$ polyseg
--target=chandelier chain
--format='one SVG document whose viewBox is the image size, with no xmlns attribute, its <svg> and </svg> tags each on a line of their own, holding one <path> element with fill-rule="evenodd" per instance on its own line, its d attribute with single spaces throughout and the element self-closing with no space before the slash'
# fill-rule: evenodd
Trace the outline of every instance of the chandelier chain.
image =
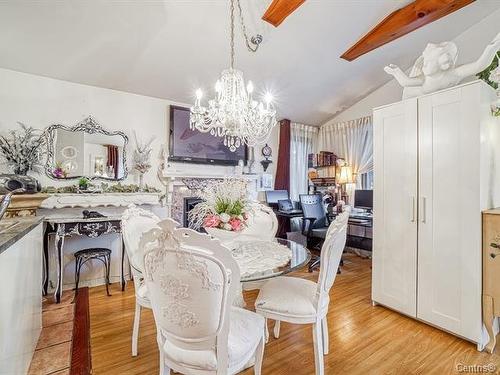
<svg viewBox="0 0 500 375">
<path fill-rule="evenodd" d="M 245 41 L 248 50 L 252 52 L 256 52 L 262 40 L 262 36 L 258 34 L 250 39 L 248 36 L 246 28 L 242 10 L 240 0 L 236 0 L 236 1 L 238 8 L 239 15 L 242 31 Z M 233 1 L 235 0 L 230 0 Z"/>
<path fill-rule="evenodd" d="M 208 102 L 207 108 L 201 104 L 202 92 L 200 88 L 196 92 L 196 100 L 194 106 L 190 110 L 190 129 L 210 134 L 214 136 L 223 138 L 223 143 L 232 153 L 243 144 L 251 146 L 266 143 L 272 129 L 276 124 L 276 111 L 272 102 L 272 97 L 268 92 L 265 99 L 265 103 L 254 100 L 252 94 L 254 90 L 253 84 L 249 81 L 246 85 L 241 71 L 234 69 L 235 59 L 235 11 L 239 12 L 239 19 L 246 45 L 251 52 L 255 52 L 262 41 L 262 36 L 258 34 L 249 38 L 244 21 L 240 0 L 230 0 L 230 69 L 223 70 L 215 85 L 216 96 Z"/>
<path fill-rule="evenodd" d="M 234 33 L 235 35 L 234 28 L 234 0 L 230 0 L 230 68 L 233 69 L 234 67 L 235 54 L 234 39 Z"/>
</svg>

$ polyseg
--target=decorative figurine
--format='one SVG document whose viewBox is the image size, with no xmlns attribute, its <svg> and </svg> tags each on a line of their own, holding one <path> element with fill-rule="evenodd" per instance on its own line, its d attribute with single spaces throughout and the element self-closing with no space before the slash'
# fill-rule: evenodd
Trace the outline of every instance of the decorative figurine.
<svg viewBox="0 0 500 375">
<path fill-rule="evenodd" d="M 398 66 L 391 64 L 384 68 L 385 72 L 393 76 L 403 88 L 403 99 L 419 96 L 457 85 L 464 79 L 477 73 L 488 67 L 497 52 L 500 48 L 500 32 L 485 49 L 479 59 L 471 63 L 458 66 L 455 66 L 458 54 L 457 46 L 452 42 L 445 42 L 437 44 L 431 43 L 428 44 L 422 54 L 416 61 L 411 71 L 409 76 L 401 70 Z"/>
<path fill-rule="evenodd" d="M 106 217 L 106 216 L 96 211 L 92 211 L 84 210 L 83 212 L 82 210 L 83 217 L 84 219 L 97 218 Z"/>
</svg>

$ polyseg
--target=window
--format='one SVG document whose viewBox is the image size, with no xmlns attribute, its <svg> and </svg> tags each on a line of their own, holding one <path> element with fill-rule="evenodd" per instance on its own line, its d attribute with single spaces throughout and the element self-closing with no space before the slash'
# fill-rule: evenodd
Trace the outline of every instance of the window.
<svg viewBox="0 0 500 375">
<path fill-rule="evenodd" d="M 362 174 L 361 175 L 361 188 L 365 190 L 373 190 L 373 170 L 370 171 Z"/>
</svg>

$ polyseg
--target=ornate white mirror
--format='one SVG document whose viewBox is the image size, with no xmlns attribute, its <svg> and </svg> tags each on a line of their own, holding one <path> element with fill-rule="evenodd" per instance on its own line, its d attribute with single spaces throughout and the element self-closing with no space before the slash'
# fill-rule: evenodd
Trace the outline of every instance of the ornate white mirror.
<svg viewBox="0 0 500 375">
<path fill-rule="evenodd" d="M 126 157 L 126 146 L 129 138 L 121 131 L 106 131 L 90 116 L 73 127 L 58 124 L 52 125 L 46 129 L 47 145 L 47 162 L 45 168 L 46 174 L 53 179 L 75 179 L 83 177 L 90 179 L 100 179 L 117 181 L 122 180 L 127 176 Z"/>
</svg>

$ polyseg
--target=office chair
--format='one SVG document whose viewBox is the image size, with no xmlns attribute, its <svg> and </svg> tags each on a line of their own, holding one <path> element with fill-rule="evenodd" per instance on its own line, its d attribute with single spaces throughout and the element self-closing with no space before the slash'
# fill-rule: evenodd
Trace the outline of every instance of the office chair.
<svg viewBox="0 0 500 375">
<path fill-rule="evenodd" d="M 319 194 L 301 194 L 299 197 L 303 213 L 302 232 L 307 239 L 307 247 L 311 249 L 314 248 L 320 248 L 326 236 L 330 222 L 323 205 L 322 200 L 322 196 Z M 320 264 L 320 257 L 315 257 L 315 258 L 309 267 L 310 272 Z"/>
</svg>

